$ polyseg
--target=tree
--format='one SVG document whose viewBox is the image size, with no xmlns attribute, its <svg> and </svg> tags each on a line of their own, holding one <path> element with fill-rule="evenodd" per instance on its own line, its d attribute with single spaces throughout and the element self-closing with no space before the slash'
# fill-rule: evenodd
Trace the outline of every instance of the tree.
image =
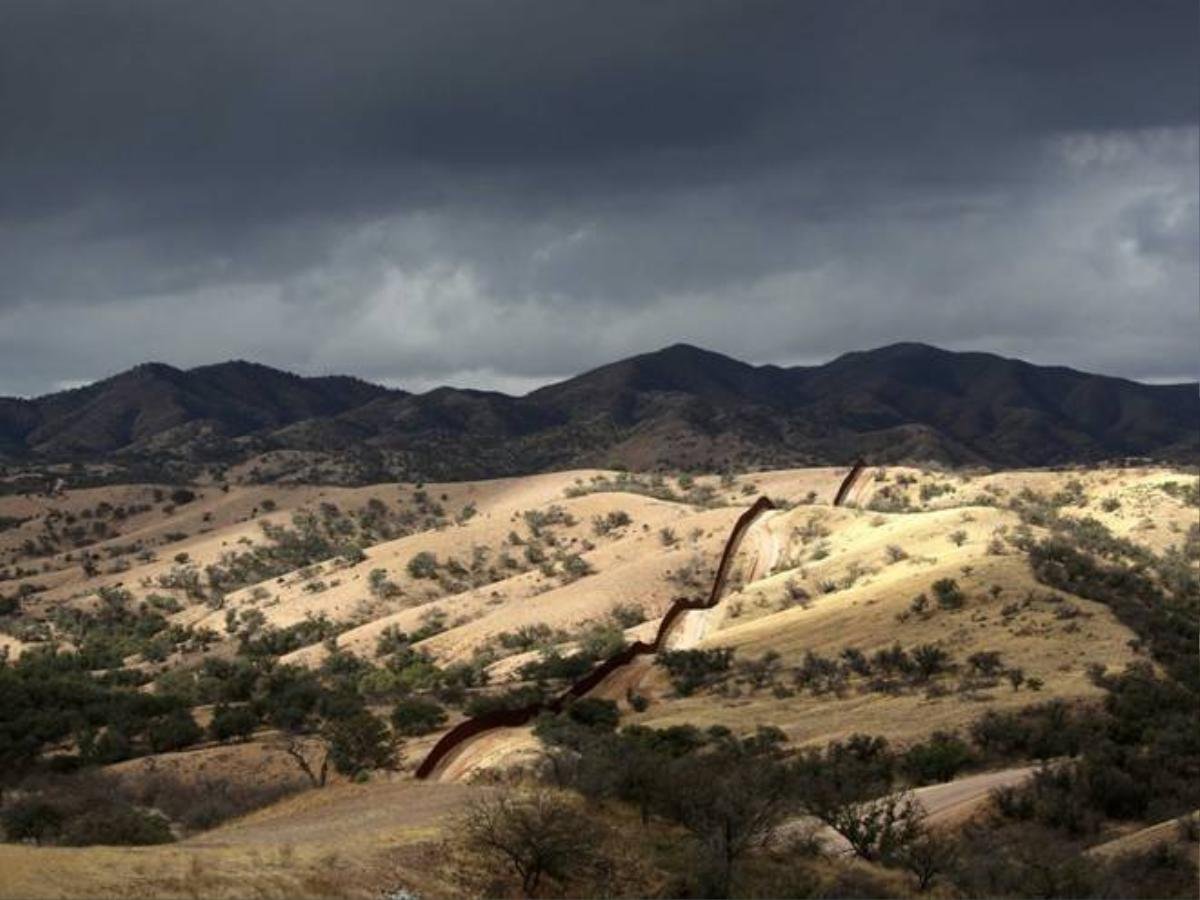
<svg viewBox="0 0 1200 900">
<path fill-rule="evenodd" d="M 953 840 L 925 829 L 918 837 L 899 849 L 894 859 L 916 877 L 919 891 L 924 892 L 931 887 L 938 876 L 951 868 L 958 858 L 958 846 Z"/>
<path fill-rule="evenodd" d="M 619 711 L 617 705 L 614 701 L 604 699 L 584 697 L 576 700 L 568 706 L 567 713 L 570 719 L 585 727 L 608 731 L 614 731 L 619 723 Z"/>
<path fill-rule="evenodd" d="M 1006 675 L 1014 691 L 1018 691 L 1025 680 L 1025 675 L 1023 670 L 1018 667 L 1014 667 L 1007 670 Z"/>
<path fill-rule="evenodd" d="M 932 644 L 924 644 L 913 648 L 912 657 L 917 669 L 918 680 L 925 681 L 938 674 L 946 668 L 950 658 L 948 653 L 943 649 Z"/>
<path fill-rule="evenodd" d="M 328 757 L 338 772 L 348 775 L 355 775 L 368 769 L 393 768 L 396 764 L 396 741 L 382 721 L 366 710 L 361 710 L 348 716 L 330 721 L 325 725 L 322 734 L 328 746 Z"/>
<path fill-rule="evenodd" d="M 166 752 L 180 749 L 195 743 L 201 739 L 203 732 L 197 724 L 189 711 L 185 709 L 177 709 L 153 721 L 147 729 L 147 739 L 154 752 Z"/>
<path fill-rule="evenodd" d="M 512 870 L 520 880 L 524 896 L 533 897 L 544 876 L 562 880 L 572 871 L 577 871 L 587 861 L 599 839 L 597 825 L 584 814 L 577 804 L 558 794 L 542 789 L 530 792 L 495 794 L 473 801 L 462 818 L 459 830 L 466 849 L 499 866 Z"/>
<path fill-rule="evenodd" d="M 326 783 L 330 758 L 329 750 L 325 750 L 319 769 L 319 774 L 313 768 L 307 756 L 307 749 L 297 737 L 291 736 L 280 748 L 297 763 L 314 788 L 324 787 Z"/>
<path fill-rule="evenodd" d="M 669 770 L 670 786 L 669 813 L 698 839 L 710 865 L 710 883 L 704 887 L 709 896 L 724 897 L 729 895 L 734 864 L 749 851 L 768 844 L 779 827 L 793 812 L 794 804 L 787 771 L 781 763 L 770 756 L 746 751 L 748 745 L 735 751 L 731 748 L 684 757 L 675 761 Z"/>
<path fill-rule="evenodd" d="M 904 792 L 864 801 L 848 803 L 841 806 L 812 809 L 813 814 L 847 840 L 856 854 L 866 861 L 894 861 L 916 840 L 924 833 L 924 812 L 916 801 Z"/>
<path fill-rule="evenodd" d="M 437 730 L 446 721 L 446 713 L 437 703 L 419 698 L 403 698 L 394 707 L 391 717 L 393 727 L 397 734 L 408 736 L 418 736 Z"/>
<path fill-rule="evenodd" d="M 232 738 L 237 739 L 246 739 L 252 733 L 259 723 L 258 717 L 250 707 L 242 705 L 236 706 L 230 706 L 226 704 L 219 704 L 215 707 L 212 720 L 209 726 L 209 732 L 212 738 L 219 741 L 224 741 Z"/>
</svg>

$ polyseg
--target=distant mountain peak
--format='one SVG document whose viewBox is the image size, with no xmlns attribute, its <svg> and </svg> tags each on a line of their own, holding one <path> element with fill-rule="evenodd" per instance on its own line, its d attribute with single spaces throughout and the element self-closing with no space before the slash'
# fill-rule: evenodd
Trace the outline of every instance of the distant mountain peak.
<svg viewBox="0 0 1200 900">
<path fill-rule="evenodd" d="M 961 353 L 918 342 L 906 341 L 841 356 L 821 366 L 752 365 L 690 343 L 678 343 L 596 368 L 520 397 L 442 387 L 417 396 L 346 376 L 306 377 L 240 358 L 184 370 L 162 363 L 146 363 L 88 386 L 30 400 L 0 402 L 0 452 L 5 458 L 100 459 L 113 453 L 236 459 L 262 447 L 346 454 L 363 447 L 397 452 L 408 468 L 390 475 L 453 478 L 519 474 L 551 468 L 622 463 L 635 466 L 758 467 L 846 462 L 862 455 L 876 461 L 922 460 L 1007 466 L 1081 462 L 1124 456 L 1200 459 L 1200 400 L 1195 385 L 1154 386 L 975 352 Z"/>
</svg>

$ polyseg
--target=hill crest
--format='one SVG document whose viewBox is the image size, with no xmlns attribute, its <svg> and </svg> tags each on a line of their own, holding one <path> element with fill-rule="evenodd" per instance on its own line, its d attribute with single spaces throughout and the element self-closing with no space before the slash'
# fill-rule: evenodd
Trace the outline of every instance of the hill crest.
<svg viewBox="0 0 1200 900">
<path fill-rule="evenodd" d="M 977 352 L 955 352 L 920 343 L 906 342 L 843 355 L 818 366 L 754 365 L 692 345 L 678 344 L 608 364 L 518 397 L 496 392 L 441 387 L 419 395 L 346 376 L 304 376 L 238 359 L 184 370 L 153 361 L 80 388 L 29 399 L 0 399 L 0 455 L 14 461 L 153 456 L 234 461 L 267 449 L 333 453 L 372 452 L 401 459 L 399 475 L 458 478 L 519 474 L 576 466 L 622 464 L 637 467 L 787 466 L 846 462 L 861 455 L 888 462 L 914 460 L 1001 466 L 1039 466 L 1136 456 L 1187 461 L 1200 459 L 1200 398 L 1195 384 L 1152 385 Z"/>
</svg>

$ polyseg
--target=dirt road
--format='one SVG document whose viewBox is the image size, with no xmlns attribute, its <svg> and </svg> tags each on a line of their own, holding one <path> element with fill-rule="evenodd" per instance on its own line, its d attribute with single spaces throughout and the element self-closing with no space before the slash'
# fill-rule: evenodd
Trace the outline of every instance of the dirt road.
<svg viewBox="0 0 1200 900">
<path fill-rule="evenodd" d="M 927 824 L 948 826 L 962 822 L 977 810 L 993 789 L 1019 784 L 1035 771 L 1036 766 L 1027 766 L 969 776 L 949 782 L 917 788 L 911 792 L 912 797 L 925 810 Z M 784 835 L 810 831 L 820 839 L 828 850 L 848 854 L 853 852 L 849 842 L 839 834 L 811 817 L 801 817 L 786 824 L 780 831 Z"/>
</svg>

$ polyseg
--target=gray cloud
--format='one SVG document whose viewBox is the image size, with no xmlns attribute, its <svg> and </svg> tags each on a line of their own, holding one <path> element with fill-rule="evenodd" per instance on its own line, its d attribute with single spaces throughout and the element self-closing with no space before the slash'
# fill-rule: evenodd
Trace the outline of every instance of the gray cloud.
<svg viewBox="0 0 1200 900">
<path fill-rule="evenodd" d="M 1141 378 L 1194 378 L 1197 328 L 1197 12 L 1193 2 L 836 2 L 814 3 L 355 2 L 69 3 L 13 0 L 0 13 L 0 393 L 37 393 L 153 358 L 188 365 L 241 356 L 308 372 L 342 371 L 417 388 L 445 381 L 518 390 L 630 353 L 685 339 L 755 361 L 807 362 L 904 338 L 999 352 Z"/>
</svg>

